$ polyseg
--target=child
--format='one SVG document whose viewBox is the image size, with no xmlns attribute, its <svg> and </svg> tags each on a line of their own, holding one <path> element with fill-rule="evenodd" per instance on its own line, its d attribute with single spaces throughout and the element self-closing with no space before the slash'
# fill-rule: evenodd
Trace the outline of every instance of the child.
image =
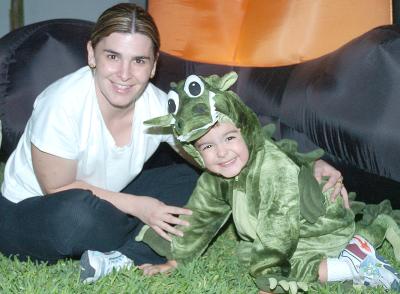
<svg viewBox="0 0 400 294">
<path fill-rule="evenodd" d="M 388 214 L 380 214 L 367 226 L 356 226 L 353 211 L 344 208 L 340 200 L 329 202 L 328 192 L 323 193 L 312 175 L 312 164 L 322 153 L 318 150 L 309 154 L 298 154 L 296 144 L 288 139 L 276 143 L 263 131 L 255 114 L 231 91 L 226 91 L 237 79 L 236 73 L 230 73 L 221 78 L 215 75 L 205 78 L 192 75 L 174 87 L 169 94 L 169 115 L 153 119 L 146 123 L 155 126 L 172 126 L 174 135 L 182 144 L 184 149 L 206 170 L 201 176 L 187 206 L 193 212 L 192 216 L 182 216 L 192 225 L 182 228 L 184 237 L 173 237 L 171 244 L 162 245 L 150 229 L 145 228 L 137 238 L 148 243 L 157 251 L 170 260 L 164 265 L 142 265 L 145 274 L 150 275 L 167 270 L 188 262 L 201 255 L 218 231 L 232 214 L 234 223 L 241 241 L 238 250 L 240 260 L 247 265 L 258 286 L 262 291 L 275 292 L 288 292 L 307 291 L 311 282 L 317 282 L 353 280 L 354 284 L 373 286 L 382 286 L 387 289 L 400 290 L 399 276 L 395 270 L 375 252 L 374 247 L 380 245 L 385 237 L 393 246 L 396 258 L 400 258 L 400 231 L 393 219 Z"/>
</svg>

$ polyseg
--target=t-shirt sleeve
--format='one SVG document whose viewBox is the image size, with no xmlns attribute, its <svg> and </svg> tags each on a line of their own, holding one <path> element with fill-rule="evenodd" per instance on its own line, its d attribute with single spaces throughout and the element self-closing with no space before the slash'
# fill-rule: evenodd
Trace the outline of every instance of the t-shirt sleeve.
<svg viewBox="0 0 400 294">
<path fill-rule="evenodd" d="M 163 141 L 167 143 L 172 147 L 175 149 L 179 148 L 178 147 L 176 140 L 173 136 L 172 134 L 169 134 L 164 136 Z"/>
<path fill-rule="evenodd" d="M 31 143 L 35 145 L 41 151 L 57 156 L 68 159 L 76 159 L 78 155 L 78 143 L 77 139 L 78 135 L 78 128 L 71 115 L 72 111 L 69 111 L 63 103 L 55 103 L 55 99 L 46 99 L 45 92 L 35 104 L 31 119 Z"/>
</svg>

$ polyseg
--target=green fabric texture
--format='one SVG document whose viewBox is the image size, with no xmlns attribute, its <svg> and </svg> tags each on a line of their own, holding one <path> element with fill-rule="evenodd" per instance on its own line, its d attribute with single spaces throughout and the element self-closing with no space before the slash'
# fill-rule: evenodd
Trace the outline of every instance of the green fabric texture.
<svg viewBox="0 0 400 294">
<path fill-rule="evenodd" d="M 320 186 L 313 176 L 313 172 L 312 167 L 306 166 L 302 166 L 298 175 L 299 179 L 300 206 L 301 215 L 309 222 L 313 223 L 317 222 L 318 218 L 325 214 L 325 208 L 323 200 L 324 199 L 322 191 Z"/>
<path fill-rule="evenodd" d="M 292 280 L 288 280 L 282 277 L 270 277 L 268 278 L 264 277 L 260 277 L 256 279 L 256 284 L 257 284 L 259 288 L 265 289 L 269 289 L 269 291 L 273 291 L 273 293 L 289 293 L 294 294 L 302 292 L 306 292 L 310 289 L 309 288 L 308 284 L 304 282 L 300 282 Z"/>
<path fill-rule="evenodd" d="M 218 120 L 218 114 L 229 117 L 241 131 L 242 135 L 248 146 L 250 158 L 247 164 L 236 178 L 227 179 L 205 171 L 200 177 L 196 187 L 186 207 L 193 211 L 192 216 L 180 216 L 192 224 L 188 227 L 177 227 L 184 232 L 184 237 L 173 237 L 167 252 L 180 264 L 184 264 L 201 255 L 231 214 L 240 240 L 237 250 L 237 256 L 249 270 L 259 288 L 266 291 L 303 291 L 318 281 L 318 266 L 325 257 L 337 257 L 357 231 L 373 239 L 373 244 L 381 244 L 384 238 L 391 239 L 396 247 L 400 245 L 400 234 L 392 211 L 387 212 L 388 207 L 371 209 L 367 206 L 354 202 L 358 212 L 364 215 L 363 222 L 356 227 L 353 211 L 344 208 L 340 196 L 334 203 L 329 200 L 331 190 L 323 193 L 320 185 L 313 176 L 313 164 L 323 153 L 321 149 L 305 154 L 298 152 L 297 143 L 291 140 L 274 141 L 271 137 L 275 127 L 271 125 L 262 128 L 255 113 L 246 106 L 234 92 L 227 90 L 237 79 L 236 73 L 230 73 L 222 77 L 214 75 L 209 77 L 192 76 L 174 85 L 169 94 L 170 115 L 146 121 L 148 125 L 159 127 L 171 127 L 174 135 L 191 156 L 204 167 L 203 162 L 193 143 L 210 129 Z M 151 238 L 148 244 L 153 247 L 155 240 Z"/>
<path fill-rule="evenodd" d="M 160 236 L 152 229 L 148 226 L 146 225 L 145 224 L 139 233 L 139 235 L 135 237 L 135 240 L 139 242 L 143 242 L 151 246 L 154 251 L 161 256 L 163 256 L 170 260 L 172 259 L 172 256 L 170 246 L 170 242 Z"/>
</svg>

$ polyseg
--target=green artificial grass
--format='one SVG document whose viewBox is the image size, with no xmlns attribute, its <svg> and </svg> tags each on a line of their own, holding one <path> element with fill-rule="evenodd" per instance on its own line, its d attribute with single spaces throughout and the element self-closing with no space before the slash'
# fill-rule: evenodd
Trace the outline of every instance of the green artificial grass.
<svg viewBox="0 0 400 294">
<path fill-rule="evenodd" d="M 235 246 L 236 242 L 232 227 L 229 227 L 216 241 L 210 248 L 203 257 L 183 267 L 168 275 L 161 275 L 150 277 L 143 276 L 137 268 L 115 272 L 93 284 L 84 284 L 79 281 L 79 262 L 70 260 L 60 261 L 55 265 L 35 264 L 31 262 L 20 262 L 15 259 L 10 259 L 0 256 L 0 293 L 144 293 L 211 293 L 247 293 L 259 293 L 250 277 L 235 257 Z M 340 283 L 336 283 L 328 285 L 320 286 L 308 293 L 337 293 L 388 293 L 380 289 L 367 289 L 357 290 L 346 287 Z M 382 251 L 390 252 L 389 246 L 385 245 Z"/>
<path fill-rule="evenodd" d="M 145 294 L 156 293 L 186 293 L 195 294 L 199 293 L 222 294 L 232 293 L 243 294 L 259 293 L 247 271 L 238 261 L 235 254 L 236 236 L 232 224 L 227 227 L 202 257 L 187 265 L 167 275 L 159 275 L 151 277 L 143 276 L 138 268 L 126 269 L 109 275 L 92 284 L 82 284 L 79 279 L 79 262 L 75 260 L 69 260 L 61 261 L 54 265 L 38 264 L 30 262 L 21 262 L 14 258 L 8 258 L 0 255 L 0 293 L 108 293 L 141 293 Z M 358 290 L 340 283 L 334 283 L 327 285 L 322 285 L 308 292 L 326 294 L 337 293 L 341 294 L 354 293 L 390 293 L 380 289 L 365 288 Z M 395 261 L 389 244 L 385 243 L 378 251 L 392 263 L 396 268 L 400 270 L 400 263 Z M 3 176 L 4 163 L 0 162 L 0 182 L 2 182 Z"/>
</svg>

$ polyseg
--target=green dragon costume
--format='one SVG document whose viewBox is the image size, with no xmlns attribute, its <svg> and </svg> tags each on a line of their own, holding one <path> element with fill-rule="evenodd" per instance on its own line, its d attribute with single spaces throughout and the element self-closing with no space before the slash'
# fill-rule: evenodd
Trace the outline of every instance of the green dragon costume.
<svg viewBox="0 0 400 294">
<path fill-rule="evenodd" d="M 238 176 L 229 179 L 204 171 L 186 207 L 193 211 L 192 216 L 182 216 L 191 223 L 191 227 L 179 227 L 184 233 L 184 237 L 174 237 L 172 242 L 160 242 L 160 238 L 152 230 L 144 229 L 137 239 L 146 242 L 161 254 L 182 264 L 186 263 L 201 255 L 231 214 L 240 239 L 238 254 L 241 261 L 246 264 L 260 289 L 273 292 L 289 292 L 306 291 L 311 283 L 318 281 L 318 270 L 321 260 L 327 257 L 336 257 L 356 233 L 360 233 L 376 247 L 382 243 L 385 237 L 392 243 L 396 257 L 400 257 L 400 235 L 390 207 L 376 206 L 370 214 L 375 216 L 363 220 L 359 226 L 354 223 L 354 211 L 343 208 L 341 197 L 333 203 L 329 201 L 329 191 L 323 193 L 312 172 L 314 161 L 324 154 L 322 150 L 317 150 L 307 154 L 297 153 L 297 144 L 290 140 L 274 141 L 271 137 L 273 127 L 269 126 L 262 128 L 256 115 L 240 99 L 237 95 L 228 89 L 237 80 L 237 74 L 233 72 L 221 77 L 216 76 L 202 77 L 193 75 L 177 84 L 172 84 L 172 89 L 169 93 L 168 115 L 145 122 L 151 126 L 171 127 L 175 137 L 180 141 L 184 149 L 204 168 L 203 161 L 193 142 L 203 135 L 222 117 L 228 117 L 239 129 L 248 146 L 250 158 L 247 164 Z M 365 206 L 357 202 L 354 207 L 363 213 Z"/>
</svg>

